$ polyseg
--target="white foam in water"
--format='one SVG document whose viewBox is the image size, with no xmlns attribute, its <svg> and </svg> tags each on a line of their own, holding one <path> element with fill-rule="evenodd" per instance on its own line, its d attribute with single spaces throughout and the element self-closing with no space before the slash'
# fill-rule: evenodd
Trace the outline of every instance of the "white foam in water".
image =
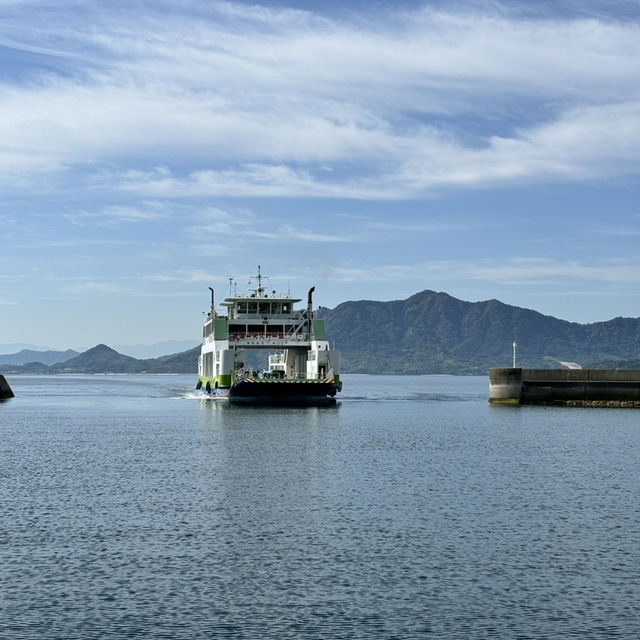
<svg viewBox="0 0 640 640">
<path fill-rule="evenodd" d="M 223 401 L 228 399 L 226 398 L 214 396 L 209 396 L 199 391 L 187 391 L 177 396 L 180 399 L 193 399 L 204 400 Z"/>
<path fill-rule="evenodd" d="M 190 392 L 185 392 L 175 397 L 178 399 L 196 399 L 201 397 L 201 395 L 195 392 L 189 391 Z"/>
</svg>

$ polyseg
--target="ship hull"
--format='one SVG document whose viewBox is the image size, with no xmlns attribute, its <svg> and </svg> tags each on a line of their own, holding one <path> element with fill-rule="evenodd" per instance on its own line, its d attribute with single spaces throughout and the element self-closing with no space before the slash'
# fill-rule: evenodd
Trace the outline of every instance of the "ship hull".
<svg viewBox="0 0 640 640">
<path fill-rule="evenodd" d="M 230 402 L 235 404 L 256 405 L 301 406 L 331 406 L 336 404 L 335 394 L 339 389 L 339 385 L 329 381 L 293 380 L 246 379 L 240 381 L 230 388 L 228 396 Z"/>
</svg>

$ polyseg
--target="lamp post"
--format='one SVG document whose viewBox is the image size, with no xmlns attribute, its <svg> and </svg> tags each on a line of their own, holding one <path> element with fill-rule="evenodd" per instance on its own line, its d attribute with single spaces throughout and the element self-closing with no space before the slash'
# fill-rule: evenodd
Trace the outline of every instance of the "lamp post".
<svg viewBox="0 0 640 640">
<path fill-rule="evenodd" d="M 517 342 L 515 341 L 513 341 L 512 345 L 513 349 L 513 353 L 512 366 L 514 368 L 516 368 L 516 354 Z"/>
</svg>

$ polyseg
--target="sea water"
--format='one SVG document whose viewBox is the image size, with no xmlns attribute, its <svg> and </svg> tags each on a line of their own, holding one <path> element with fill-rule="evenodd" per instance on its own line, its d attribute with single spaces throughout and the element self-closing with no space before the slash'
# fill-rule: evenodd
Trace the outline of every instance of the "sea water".
<svg viewBox="0 0 640 640">
<path fill-rule="evenodd" d="M 414 376 L 346 376 L 339 404 L 332 408 L 252 408 L 199 398 L 193 376 L 9 376 L 16 398 L 0 403 L 0 637 L 10 639 L 163 638 L 480 638 L 529 639 L 637 637 L 640 624 L 640 414 L 637 410 L 489 406 L 486 377 Z"/>
</svg>

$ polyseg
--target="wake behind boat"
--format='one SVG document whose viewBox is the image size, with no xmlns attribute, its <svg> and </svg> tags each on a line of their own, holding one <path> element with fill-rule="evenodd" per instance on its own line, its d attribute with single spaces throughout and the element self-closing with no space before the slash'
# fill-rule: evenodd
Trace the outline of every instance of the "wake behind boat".
<svg viewBox="0 0 640 640">
<path fill-rule="evenodd" d="M 215 310 L 214 291 L 211 287 L 211 308 L 204 325 L 202 345 L 198 363 L 198 388 L 209 397 L 226 398 L 232 403 L 245 404 L 275 404 L 309 406 L 324 406 L 335 404 L 335 397 L 342 387 L 339 375 L 339 351 L 330 349 L 322 319 L 317 318 L 312 308 L 313 287 L 309 290 L 306 309 L 294 311 L 294 305 L 303 299 L 293 298 L 288 294 L 269 293 L 263 284 L 259 266 L 254 288 L 246 295 L 230 294 L 220 306 L 226 307 L 226 314 L 218 314 Z M 245 351 L 258 349 L 271 352 L 268 358 L 268 369 L 259 372 L 245 366 Z"/>
</svg>

